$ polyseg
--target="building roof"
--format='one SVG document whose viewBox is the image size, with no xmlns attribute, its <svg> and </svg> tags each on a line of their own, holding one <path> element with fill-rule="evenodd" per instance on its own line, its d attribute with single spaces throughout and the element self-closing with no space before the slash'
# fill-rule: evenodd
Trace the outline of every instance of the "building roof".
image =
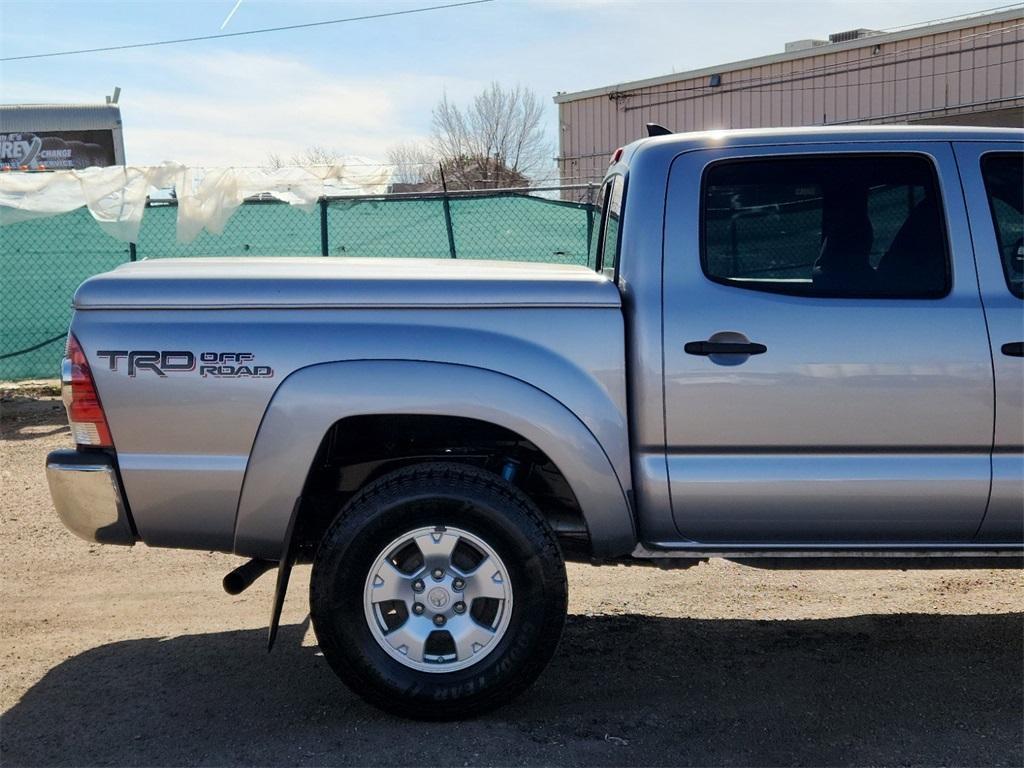
<svg viewBox="0 0 1024 768">
<path fill-rule="evenodd" d="M 767 65 L 889 43 L 1003 21 L 1024 20 L 1024 8 L 1019 6 L 1008 10 L 992 13 L 968 15 L 944 22 L 925 24 L 867 36 L 841 42 L 828 43 L 793 51 L 788 51 L 666 75 L 616 84 L 588 90 L 558 94 L 553 97 L 555 103 L 559 104 L 597 96 L 614 94 L 742 69 Z"/>
<path fill-rule="evenodd" d="M 42 131 L 79 130 L 98 130 L 118 128 L 122 125 L 119 107 L 115 104 L 1 104 L 0 109 L 0 133 Z"/>
</svg>

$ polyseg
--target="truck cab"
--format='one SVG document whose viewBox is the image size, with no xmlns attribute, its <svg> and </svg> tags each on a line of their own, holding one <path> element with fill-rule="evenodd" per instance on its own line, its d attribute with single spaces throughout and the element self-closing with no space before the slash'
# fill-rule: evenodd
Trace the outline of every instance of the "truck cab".
<svg viewBox="0 0 1024 768">
<path fill-rule="evenodd" d="M 829 130 L 736 131 L 650 138 L 625 148 L 611 166 L 605 186 L 601 260 L 621 287 L 626 330 L 630 428 L 639 525 L 646 549 L 661 550 L 949 550 L 1014 545 L 1022 540 L 1024 469 L 1024 389 L 1021 218 L 1022 145 L 1019 131 L 844 128 Z"/>
</svg>

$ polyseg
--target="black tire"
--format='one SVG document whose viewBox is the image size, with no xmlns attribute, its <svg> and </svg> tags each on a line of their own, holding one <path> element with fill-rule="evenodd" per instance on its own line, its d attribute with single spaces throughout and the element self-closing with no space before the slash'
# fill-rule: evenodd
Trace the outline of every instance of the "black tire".
<svg viewBox="0 0 1024 768">
<path fill-rule="evenodd" d="M 311 619 L 321 650 L 333 670 L 353 691 L 378 708 L 413 719 L 439 720 L 472 717 L 506 703 L 529 686 L 545 668 L 556 650 L 567 612 L 567 586 L 564 562 L 554 532 L 528 497 L 495 474 L 470 466 L 451 463 L 425 463 L 397 470 L 368 485 L 346 504 L 320 541 L 314 560 L 310 587 Z M 422 526 L 455 526 L 484 540 L 506 564 L 514 596 L 509 624 L 492 651 L 475 664 L 460 670 L 442 673 L 414 670 L 389 655 L 374 637 L 364 614 L 363 591 L 375 559 L 391 541 Z"/>
</svg>

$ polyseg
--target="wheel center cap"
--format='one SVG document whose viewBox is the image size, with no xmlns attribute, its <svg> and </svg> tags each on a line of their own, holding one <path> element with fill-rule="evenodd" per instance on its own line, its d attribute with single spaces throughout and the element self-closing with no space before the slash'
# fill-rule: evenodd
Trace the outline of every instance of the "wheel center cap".
<svg viewBox="0 0 1024 768">
<path fill-rule="evenodd" d="M 445 608 L 450 603 L 450 596 L 447 590 L 443 587 L 436 587 L 427 592 L 427 600 L 434 609 L 440 610 Z"/>
</svg>

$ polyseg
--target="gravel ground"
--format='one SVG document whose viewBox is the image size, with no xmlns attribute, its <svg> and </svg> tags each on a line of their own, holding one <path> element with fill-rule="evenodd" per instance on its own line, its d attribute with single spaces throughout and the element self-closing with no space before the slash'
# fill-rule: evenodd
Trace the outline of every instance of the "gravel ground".
<svg viewBox="0 0 1024 768">
<path fill-rule="evenodd" d="M 228 555 L 94 546 L 63 530 L 50 506 L 42 468 L 47 451 L 70 444 L 59 399 L 7 393 L 2 402 L 0 536 L 5 548 L 0 617 L 0 760 L 3 765 L 179 765 L 290 764 L 401 765 L 1024 765 L 1024 622 L 1020 571 L 771 572 L 716 562 L 686 571 L 570 566 L 571 613 L 558 655 L 536 685 L 512 705 L 476 720 L 448 725 L 400 721 L 370 708 L 342 687 L 319 656 L 306 614 L 307 567 L 295 570 L 278 646 L 269 657 L 263 649 L 273 581 L 266 577 L 239 597 L 223 593 L 219 579 L 240 561 Z"/>
</svg>

